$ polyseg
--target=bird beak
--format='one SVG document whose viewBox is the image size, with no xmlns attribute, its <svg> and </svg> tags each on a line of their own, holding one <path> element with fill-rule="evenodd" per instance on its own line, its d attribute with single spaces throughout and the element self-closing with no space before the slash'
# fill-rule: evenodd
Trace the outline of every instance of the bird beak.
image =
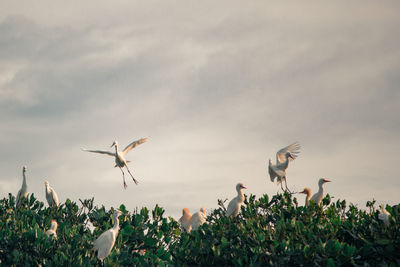
<svg viewBox="0 0 400 267">
<path fill-rule="evenodd" d="M 288 156 L 294 160 L 294 158 L 292 154 L 288 154 L 290 155 Z"/>
<path fill-rule="evenodd" d="M 115 142 L 113 142 L 111 146 L 109 147 L 111 147 L 115 146 Z"/>
<path fill-rule="evenodd" d="M 332 182 L 330 180 L 324 179 L 324 182 Z"/>
<path fill-rule="evenodd" d="M 244 186 L 241 186 L 242 189 L 248 189 Z"/>
<path fill-rule="evenodd" d="M 304 189 L 303 191 L 297 193 L 304 193 L 302 194 L 306 193 Z"/>
</svg>

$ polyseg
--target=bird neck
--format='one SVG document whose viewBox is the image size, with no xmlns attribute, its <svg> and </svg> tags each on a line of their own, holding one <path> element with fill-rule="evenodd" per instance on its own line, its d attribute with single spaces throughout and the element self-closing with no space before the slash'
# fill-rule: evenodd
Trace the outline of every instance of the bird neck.
<svg viewBox="0 0 400 267">
<path fill-rule="evenodd" d="M 115 152 L 117 155 L 118 149 L 118 145 L 116 143 L 115 148 Z"/>
<path fill-rule="evenodd" d="M 119 220 L 117 215 L 114 219 L 114 223 L 113 230 L 116 232 L 120 231 L 119 230 Z"/>
<path fill-rule="evenodd" d="M 54 223 L 51 225 L 51 229 L 54 231 L 56 231 L 58 226 L 56 223 Z"/>
<path fill-rule="evenodd" d="M 307 193 L 305 201 L 305 205 L 308 206 L 309 205 L 309 201 L 311 197 L 309 193 L 308 195 Z"/>
<path fill-rule="evenodd" d="M 49 185 L 45 185 L 46 191 L 48 194 L 51 192 Z"/>
<path fill-rule="evenodd" d="M 318 195 L 323 195 L 323 184 L 322 183 L 320 184 L 319 185 Z"/>
<path fill-rule="evenodd" d="M 239 201 L 239 202 L 243 202 L 244 200 L 244 195 L 241 188 L 240 190 L 239 188 L 238 192 L 238 196 L 237 197 Z"/>
<path fill-rule="evenodd" d="M 23 180 L 22 187 L 25 188 L 27 187 L 26 180 L 25 170 L 24 172 L 23 170 Z"/>
</svg>

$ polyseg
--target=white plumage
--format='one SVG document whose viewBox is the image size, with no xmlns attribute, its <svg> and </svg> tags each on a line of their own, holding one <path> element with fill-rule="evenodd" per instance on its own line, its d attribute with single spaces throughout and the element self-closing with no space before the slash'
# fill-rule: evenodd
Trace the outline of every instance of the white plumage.
<svg viewBox="0 0 400 267">
<path fill-rule="evenodd" d="M 97 251 L 97 255 L 98 259 L 103 260 L 109 255 L 115 243 L 119 230 L 119 221 L 118 217 L 122 214 L 122 212 L 118 210 L 116 210 L 113 215 L 114 225 L 112 228 L 102 233 L 94 242 L 94 250 Z"/>
<path fill-rule="evenodd" d="M 45 192 L 47 201 L 49 206 L 52 207 L 58 207 L 59 203 L 58 197 L 54 189 L 50 187 L 48 181 L 45 181 Z"/>
<path fill-rule="evenodd" d="M 319 179 L 318 184 L 319 188 L 318 192 L 314 194 L 310 200 L 315 202 L 318 205 L 320 205 L 322 201 L 324 192 L 323 188 L 323 184 L 331 181 L 324 178 L 320 178 L 322 179 Z"/>
<path fill-rule="evenodd" d="M 276 155 L 276 164 L 274 165 L 271 160 L 269 158 L 268 169 L 271 181 L 274 182 L 275 178 L 277 178 L 277 184 L 280 184 L 283 191 L 283 189 L 282 182 L 284 179 L 286 188 L 289 191 L 286 180 L 286 169 L 288 168 L 289 160 L 289 159 L 293 160 L 297 157 L 299 152 L 300 146 L 298 143 L 293 143 L 279 150 Z"/>
<path fill-rule="evenodd" d="M 46 235 L 49 237 L 57 238 L 57 233 L 56 233 L 58 225 L 58 223 L 54 220 L 51 221 L 51 226 L 49 230 L 46 231 Z"/>
<path fill-rule="evenodd" d="M 239 213 L 242 205 L 244 201 L 244 194 L 242 193 L 242 189 L 246 189 L 246 188 L 242 183 L 238 183 L 236 186 L 236 190 L 238 194 L 237 196 L 232 199 L 229 203 L 226 211 L 226 215 L 236 217 Z"/>
<path fill-rule="evenodd" d="M 391 215 L 385 208 L 383 204 L 381 205 L 380 206 L 380 211 L 378 215 L 378 218 L 383 222 L 386 227 L 389 226 L 389 216 Z"/>
<path fill-rule="evenodd" d="M 306 194 L 305 205 L 306 206 L 310 205 L 309 204 L 309 201 L 311 197 L 311 192 L 310 188 L 304 188 L 304 190 L 298 193 L 301 193 Z"/>
<path fill-rule="evenodd" d="M 200 226 L 206 222 L 206 211 L 204 207 L 200 208 L 200 211 L 197 212 L 192 215 L 190 222 L 192 229 L 193 230 L 197 230 Z"/>
<path fill-rule="evenodd" d="M 21 188 L 18 192 L 17 194 L 16 201 L 16 207 L 19 207 L 21 203 L 21 199 L 24 197 L 25 198 L 27 198 L 28 194 L 28 189 L 26 181 L 26 173 L 27 167 L 25 166 L 23 166 L 23 180 Z"/>
<path fill-rule="evenodd" d="M 115 152 L 104 151 L 100 150 L 93 150 L 81 149 L 84 151 L 96 153 L 105 154 L 114 157 L 116 165 L 113 167 L 119 167 L 123 175 L 123 184 L 125 189 L 127 188 L 127 184 L 126 184 L 124 176 L 125 174 L 122 168 L 125 166 L 128 172 L 132 178 L 136 185 L 139 182 L 134 178 L 129 169 L 127 165 L 129 161 L 125 159 L 125 156 L 130 150 L 138 145 L 143 143 L 147 141 L 147 138 L 143 138 L 128 144 L 130 145 L 126 146 L 124 150 L 120 151 L 118 151 L 118 142 L 114 141 L 111 147 L 115 146 Z"/>
<path fill-rule="evenodd" d="M 191 220 L 192 216 L 187 208 L 183 208 L 182 211 L 182 216 L 178 221 L 183 229 L 188 233 L 190 233 L 192 228 L 191 224 Z"/>
</svg>

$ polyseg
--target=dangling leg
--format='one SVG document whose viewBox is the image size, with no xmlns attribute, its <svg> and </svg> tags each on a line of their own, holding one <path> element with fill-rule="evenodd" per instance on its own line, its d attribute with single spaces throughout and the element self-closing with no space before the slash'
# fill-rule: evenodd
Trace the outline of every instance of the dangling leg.
<svg viewBox="0 0 400 267">
<path fill-rule="evenodd" d="M 279 178 L 277 178 L 281 180 L 279 180 L 282 191 L 284 192 L 282 180 L 283 179 Z"/>
<path fill-rule="evenodd" d="M 129 169 L 127 165 L 124 166 L 127 168 L 128 172 L 137 186 L 138 182 L 135 178 L 134 178 Z"/>
<path fill-rule="evenodd" d="M 123 175 L 123 185 L 125 190 L 127 187 L 127 185 L 125 181 L 123 169 L 120 167 L 119 167 Z"/>
</svg>

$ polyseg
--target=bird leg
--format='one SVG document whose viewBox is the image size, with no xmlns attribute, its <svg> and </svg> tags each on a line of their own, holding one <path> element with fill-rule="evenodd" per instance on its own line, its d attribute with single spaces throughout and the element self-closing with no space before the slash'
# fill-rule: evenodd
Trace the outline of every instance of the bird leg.
<svg viewBox="0 0 400 267">
<path fill-rule="evenodd" d="M 280 184 L 282 191 L 284 191 L 283 187 L 283 183 L 281 178 L 280 183 Z"/>
<path fill-rule="evenodd" d="M 127 167 L 128 172 L 137 186 L 138 182 L 135 178 L 134 178 L 129 169 L 127 165 L 125 164 L 126 169 Z"/>
<path fill-rule="evenodd" d="M 285 182 L 285 186 L 287 191 L 291 194 L 293 194 L 289 189 L 287 186 L 287 183 L 286 178 L 284 178 Z"/>
<path fill-rule="evenodd" d="M 123 185 L 125 190 L 127 187 L 127 185 L 125 181 L 123 169 L 120 167 L 119 167 L 123 175 Z"/>
</svg>

